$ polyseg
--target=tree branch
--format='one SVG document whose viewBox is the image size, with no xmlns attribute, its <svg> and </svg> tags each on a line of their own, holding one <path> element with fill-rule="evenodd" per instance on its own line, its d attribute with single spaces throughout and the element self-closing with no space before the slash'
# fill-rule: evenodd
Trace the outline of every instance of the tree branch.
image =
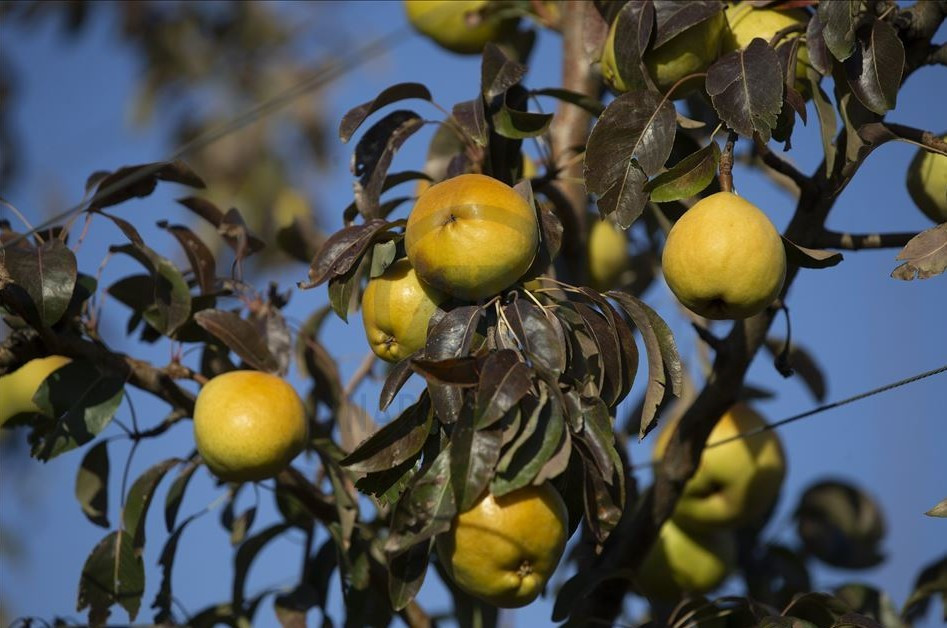
<svg viewBox="0 0 947 628">
<path fill-rule="evenodd" d="M 824 248 L 849 250 L 894 248 L 901 248 L 918 233 L 911 232 L 890 233 L 858 234 L 844 233 L 827 230 L 823 230 L 810 245 L 814 248 Z"/>
<path fill-rule="evenodd" d="M 755 148 L 763 163 L 776 172 L 790 179 L 800 191 L 807 189 L 811 191 L 814 184 L 810 177 L 804 174 L 789 162 L 775 154 L 766 144 L 757 139 L 755 142 Z"/>
<path fill-rule="evenodd" d="M 566 252 L 569 258 L 576 261 L 575 266 L 581 268 L 581 253 L 584 249 L 586 213 L 588 199 L 584 185 L 575 182 L 583 176 L 583 165 L 581 161 L 571 160 L 573 156 L 584 149 L 591 120 L 590 114 L 578 106 L 563 102 L 558 107 L 550 131 L 550 136 L 555 166 L 563 168 L 556 175 L 567 180 L 555 182 L 558 201 L 557 206 L 569 214 L 560 216 L 569 233 L 577 236 L 565 239 Z M 562 22 L 563 51 L 562 88 L 590 96 L 597 96 L 599 83 L 585 54 L 583 34 L 587 11 L 597 11 L 591 2 L 573 0 L 562 4 Z"/>
</svg>

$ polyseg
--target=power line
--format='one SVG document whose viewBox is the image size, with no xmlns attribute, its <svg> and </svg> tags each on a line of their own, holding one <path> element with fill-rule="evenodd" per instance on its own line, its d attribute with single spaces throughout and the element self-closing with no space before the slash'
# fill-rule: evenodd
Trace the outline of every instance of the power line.
<svg viewBox="0 0 947 628">
<path fill-rule="evenodd" d="M 163 163 L 179 159 L 249 125 L 283 107 L 303 95 L 321 88 L 365 62 L 386 52 L 396 44 L 408 39 L 405 35 L 409 27 L 404 25 L 385 35 L 380 37 L 357 49 L 351 56 L 313 72 L 310 77 L 253 107 L 219 127 L 212 129 L 181 145 L 165 161 L 137 171 L 100 190 L 90 199 L 86 199 L 44 221 L 8 244 L 13 245 L 21 239 L 48 228 L 77 214 L 97 201 L 155 174 L 161 169 Z"/>
<path fill-rule="evenodd" d="M 736 434 L 720 440 L 709 443 L 704 447 L 705 450 L 723 445 L 733 441 L 752 437 L 802 419 L 882 393 L 947 371 L 947 365 L 915 375 L 847 398 L 819 406 L 805 412 L 750 430 Z M 652 460 L 647 463 L 633 465 L 632 468 L 639 468 L 655 466 L 660 460 Z"/>
</svg>

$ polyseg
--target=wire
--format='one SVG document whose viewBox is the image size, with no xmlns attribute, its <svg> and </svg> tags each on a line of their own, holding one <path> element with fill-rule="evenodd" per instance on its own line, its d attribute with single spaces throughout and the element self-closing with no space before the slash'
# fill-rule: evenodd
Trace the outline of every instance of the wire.
<svg viewBox="0 0 947 628">
<path fill-rule="evenodd" d="M 915 375 L 841 400 L 822 405 L 805 412 L 744 432 L 707 444 L 704 450 L 723 445 L 736 440 L 745 439 L 775 429 L 802 419 L 882 393 L 947 371 L 947 365 Z M 660 462 L 659 460 L 651 460 L 651 462 L 632 465 L 634 469 L 654 466 Z"/>
<path fill-rule="evenodd" d="M 183 144 L 164 161 L 136 171 L 99 191 L 90 199 L 84 200 L 64 211 L 53 216 L 6 244 L 13 245 L 20 240 L 77 214 L 97 201 L 155 174 L 161 169 L 164 163 L 179 159 L 249 125 L 283 107 L 299 97 L 324 86 L 365 62 L 388 51 L 398 43 L 406 40 L 405 33 L 409 28 L 406 24 L 372 41 L 358 49 L 351 55 L 335 63 L 315 71 L 310 77 L 257 105 L 219 127 L 210 130 Z"/>
</svg>

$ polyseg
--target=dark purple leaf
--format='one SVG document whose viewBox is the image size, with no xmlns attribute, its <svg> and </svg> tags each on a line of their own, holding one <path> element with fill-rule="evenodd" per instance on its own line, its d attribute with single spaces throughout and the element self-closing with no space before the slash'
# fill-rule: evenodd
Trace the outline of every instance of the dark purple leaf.
<svg viewBox="0 0 947 628">
<path fill-rule="evenodd" d="M 506 318 L 517 341 L 522 347 L 524 353 L 534 369 L 556 379 L 566 369 L 565 341 L 564 334 L 558 319 L 532 303 L 524 299 L 519 299 L 504 308 Z"/>
<path fill-rule="evenodd" d="M 165 221 L 159 221 L 158 226 L 170 232 L 182 246 L 189 261 L 196 280 L 202 294 L 208 294 L 213 293 L 216 275 L 216 262 L 213 254 L 207 246 L 193 231 L 182 225 L 170 225 Z"/>
<path fill-rule="evenodd" d="M 831 73 L 832 58 L 831 57 L 823 35 L 823 27 L 817 11 L 817 14 L 812 15 L 808 23 L 805 36 L 806 40 L 806 46 L 811 66 L 822 75 L 827 75 Z"/>
<path fill-rule="evenodd" d="M 250 232 L 240 212 L 235 208 L 231 208 L 226 212 L 217 228 L 218 232 L 233 250 L 235 254 L 234 265 L 238 265 L 242 260 L 263 249 L 266 244 Z"/>
<path fill-rule="evenodd" d="M 109 608 L 115 604 L 119 604 L 126 610 L 130 622 L 136 618 L 144 592 L 145 578 L 143 561 L 136 553 L 132 545 L 131 536 L 120 530 L 111 532 L 94 547 L 83 566 L 79 584 L 77 612 L 89 608 L 89 625 L 104 625 L 110 614 Z"/>
<path fill-rule="evenodd" d="M 502 436 L 500 430 L 477 430 L 474 425 L 474 416 L 466 407 L 452 429 L 450 444 L 451 479 L 458 509 L 462 512 L 470 509 L 482 495 L 493 476 L 493 471 L 500 454 Z"/>
<path fill-rule="evenodd" d="M 424 351 L 424 358 L 435 360 L 466 356 L 470 351 L 482 317 L 482 308 L 478 306 L 460 306 L 452 309 L 437 321 L 429 330 L 427 342 Z"/>
<path fill-rule="evenodd" d="M 560 88 L 545 88 L 543 89 L 531 90 L 531 94 L 535 96 L 548 96 L 577 106 L 597 117 L 604 111 L 605 107 L 600 101 L 584 94 Z"/>
<path fill-rule="evenodd" d="M 908 622 L 916 622 L 924 618 L 927 614 L 931 598 L 939 594 L 943 602 L 944 591 L 947 590 L 947 554 L 924 566 L 915 580 L 911 593 L 904 605 L 902 615 Z M 947 620 L 947 606 L 943 606 L 944 619 Z"/>
<path fill-rule="evenodd" d="M 148 196 L 153 192 L 159 180 L 174 182 L 197 188 L 205 188 L 204 182 L 182 161 L 158 162 L 140 165 L 123 167 L 106 175 L 99 173 L 94 174 L 87 183 L 87 188 L 94 184 L 97 190 L 89 203 L 89 210 L 95 210 L 118 204 L 131 198 Z"/>
<path fill-rule="evenodd" d="M 143 473 L 131 486 L 126 497 L 122 514 L 123 524 L 123 530 L 131 537 L 133 549 L 138 556 L 143 555 L 145 540 L 145 527 L 147 515 L 156 488 L 168 471 L 182 461 L 176 458 L 171 458 L 153 466 Z"/>
<path fill-rule="evenodd" d="M 613 51 L 616 67 L 622 84 L 626 87 L 625 91 L 643 91 L 650 87 L 651 80 L 642 62 L 642 58 L 648 46 L 655 23 L 655 5 L 650 2 L 628 2 L 621 9 L 616 17 L 615 32 L 613 43 Z"/>
<path fill-rule="evenodd" d="M 194 459 L 185 465 L 173 482 L 167 493 L 165 501 L 165 518 L 166 528 L 169 533 L 173 531 L 175 527 L 176 518 L 183 500 L 184 493 L 192 476 L 199 466 Z"/>
<path fill-rule="evenodd" d="M 345 227 L 328 238 L 313 260 L 309 270 L 309 278 L 307 282 L 300 282 L 296 285 L 301 289 L 311 289 L 334 277 L 342 276 L 358 264 L 367 251 L 379 232 L 387 228 L 389 223 L 381 219 L 373 219 L 363 224 Z"/>
<path fill-rule="evenodd" d="M 10 279 L 28 294 L 44 325 L 51 326 L 59 321 L 69 305 L 77 281 L 77 262 L 74 254 L 61 240 L 53 238 L 34 248 L 16 247 L 3 247 L 0 251 L 0 285 L 6 285 Z"/>
<path fill-rule="evenodd" d="M 526 66 L 510 58 L 494 42 L 488 42 L 483 51 L 481 70 L 481 90 L 484 97 L 489 101 L 506 91 L 521 80 L 525 75 L 527 70 Z"/>
<path fill-rule="evenodd" d="M 676 128 L 675 108 L 659 94 L 648 92 L 624 93 L 610 103 L 593 128 L 588 140 L 584 174 L 588 191 L 597 196 L 599 209 L 605 215 L 617 212 L 619 223 L 626 228 L 642 213 L 648 197 L 643 188 L 649 175 L 657 173 L 670 155 Z"/>
<path fill-rule="evenodd" d="M 503 350 L 489 354 L 483 364 L 477 393 L 475 423 L 476 428 L 480 430 L 495 423 L 527 393 L 531 385 L 530 372 L 524 363 L 519 360 L 517 354 L 510 350 Z"/>
<path fill-rule="evenodd" d="M 394 554 L 402 552 L 417 544 L 449 529 L 457 508 L 452 489 L 450 462 L 450 449 L 445 447 L 423 474 L 418 476 L 408 491 L 401 497 L 392 514 L 391 532 L 385 543 L 385 551 Z"/>
<path fill-rule="evenodd" d="M 81 462 L 76 476 L 75 491 L 76 497 L 86 517 L 93 523 L 105 528 L 109 528 L 108 513 L 108 498 L 109 460 L 107 446 L 107 440 L 102 440 L 90 448 L 86 453 Z"/>
<path fill-rule="evenodd" d="M 411 360 L 412 369 L 424 377 L 430 382 L 454 386 L 473 387 L 478 385 L 480 375 L 476 358 L 471 357 L 463 357 L 459 358 L 450 358 L 443 360 L 430 360 L 422 358 L 415 358 Z"/>
<path fill-rule="evenodd" d="M 712 17 L 723 10 L 723 5 L 715 0 L 690 0 L 683 2 L 676 0 L 654 0 L 655 33 L 652 48 L 657 48 L 666 43 L 682 32 Z"/>
<path fill-rule="evenodd" d="M 385 425 L 363 442 L 350 454 L 341 460 L 340 464 L 353 472 L 366 473 L 384 471 L 396 466 L 412 458 L 420 451 L 430 432 L 433 418 L 430 405 L 426 398 L 423 398 L 408 408 L 395 419 Z"/>
<path fill-rule="evenodd" d="M 844 63 L 846 77 L 852 91 L 865 107 L 881 116 L 895 107 L 897 96 L 904 70 L 905 50 L 893 26 L 882 20 L 876 19 L 870 24 L 858 29 L 855 51 Z"/>
<path fill-rule="evenodd" d="M 756 133 L 766 142 L 770 138 L 783 102 L 783 83 L 781 73 L 773 70 L 780 67 L 779 57 L 764 39 L 756 38 L 745 49 L 731 52 L 723 56 L 709 67 L 706 79 L 706 88 L 715 109 L 721 119 L 733 130 L 745 137 L 750 138 Z"/>
<path fill-rule="evenodd" d="M 413 111 L 399 110 L 388 114 L 367 130 L 356 145 L 352 163 L 352 173 L 359 178 L 355 185 L 355 201 L 360 213 L 368 219 L 377 218 L 379 214 L 379 199 L 389 167 L 395 153 L 407 139 L 422 127 L 425 121 Z"/>
<path fill-rule="evenodd" d="M 194 319 L 197 324 L 220 340 L 243 360 L 254 368 L 265 372 L 274 373 L 279 370 L 279 363 L 271 354 L 266 344 L 265 338 L 261 336 L 258 329 L 251 323 L 230 312 L 220 310 L 206 309 L 194 314 Z"/>
<path fill-rule="evenodd" d="M 482 96 L 478 96 L 472 100 L 455 104 L 452 110 L 452 117 L 466 134 L 480 147 L 485 147 L 488 141 L 489 133 Z M 449 173 L 449 167 L 445 171 Z"/>
<path fill-rule="evenodd" d="M 429 559 L 433 543 L 433 539 L 428 539 L 412 546 L 402 552 L 388 556 L 388 593 L 392 608 L 396 611 L 401 611 L 411 602 L 420 590 L 428 570 Z"/>
<path fill-rule="evenodd" d="M 394 85 L 385 89 L 372 100 L 352 108 L 344 115 L 340 124 L 339 135 L 343 143 L 348 142 L 354 133 L 369 115 L 392 103 L 407 99 L 419 99 L 431 101 L 431 94 L 424 84 L 407 82 Z"/>
<path fill-rule="evenodd" d="M 560 406 L 556 403 L 545 403 L 539 410 L 537 427 L 530 437 L 517 448 L 509 465 L 504 472 L 496 475 L 491 482 L 491 491 L 494 495 L 501 496 L 523 487 L 533 482 L 542 468 L 559 449 L 566 430 Z"/>
<path fill-rule="evenodd" d="M 842 482 L 827 480 L 810 485 L 801 497 L 794 514 L 797 524 L 797 531 L 808 552 L 829 565 L 849 569 L 862 569 L 878 565 L 884 558 L 880 551 L 886 528 L 882 511 L 874 499 L 856 487 Z"/>
<path fill-rule="evenodd" d="M 399 362 L 392 366 L 385 380 L 380 394 L 379 409 L 383 411 L 387 409 L 398 393 L 413 373 L 410 358 Z"/>
</svg>

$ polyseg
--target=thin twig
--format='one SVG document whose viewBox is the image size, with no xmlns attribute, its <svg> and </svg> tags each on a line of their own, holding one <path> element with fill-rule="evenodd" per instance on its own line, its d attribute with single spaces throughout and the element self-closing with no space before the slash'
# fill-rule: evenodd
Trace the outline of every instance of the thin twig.
<svg viewBox="0 0 947 628">
<path fill-rule="evenodd" d="M 377 357 L 373 351 L 368 351 L 357 369 L 353 374 L 351 378 L 344 388 L 344 394 L 347 398 L 354 392 L 361 383 L 370 373 Z"/>
</svg>

